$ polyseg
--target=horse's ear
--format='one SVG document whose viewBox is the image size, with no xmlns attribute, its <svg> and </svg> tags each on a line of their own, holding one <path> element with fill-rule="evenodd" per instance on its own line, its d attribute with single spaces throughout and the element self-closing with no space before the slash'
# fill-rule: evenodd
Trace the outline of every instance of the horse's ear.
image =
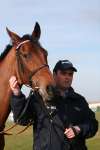
<svg viewBox="0 0 100 150">
<path fill-rule="evenodd" d="M 34 31 L 32 33 L 33 38 L 36 38 L 34 39 L 39 40 L 41 33 L 41 29 L 39 24 L 38 23 L 37 21 L 34 28 Z"/>
<path fill-rule="evenodd" d="M 11 39 L 12 43 L 13 44 L 18 45 L 21 39 L 17 34 L 11 31 L 6 27 L 6 30 Z"/>
</svg>

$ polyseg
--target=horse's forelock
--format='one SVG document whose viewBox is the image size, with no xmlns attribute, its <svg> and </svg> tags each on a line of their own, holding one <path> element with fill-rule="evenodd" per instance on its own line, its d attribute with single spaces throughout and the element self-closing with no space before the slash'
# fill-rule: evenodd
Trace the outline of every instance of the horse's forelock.
<svg viewBox="0 0 100 150">
<path fill-rule="evenodd" d="M 37 39 L 38 38 L 36 38 L 29 34 L 26 34 L 22 36 L 21 40 L 25 41 L 26 40 L 30 40 L 31 42 L 36 44 L 40 47 L 42 47 L 40 43 Z"/>
<path fill-rule="evenodd" d="M 21 40 L 25 41 L 26 40 L 32 40 L 32 39 L 31 35 L 27 34 L 26 34 L 22 36 Z"/>
<path fill-rule="evenodd" d="M 22 35 L 24 36 L 20 39 L 24 41 L 27 40 L 31 40 L 29 41 L 34 42 L 38 43 L 38 40 L 37 39 L 32 37 L 32 35 L 26 34 L 27 35 Z"/>
</svg>

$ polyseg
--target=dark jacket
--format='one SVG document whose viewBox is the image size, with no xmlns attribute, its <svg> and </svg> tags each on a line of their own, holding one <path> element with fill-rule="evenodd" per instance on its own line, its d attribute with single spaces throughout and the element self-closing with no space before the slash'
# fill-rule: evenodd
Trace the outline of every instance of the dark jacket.
<svg viewBox="0 0 100 150">
<path fill-rule="evenodd" d="M 34 132 L 34 144 L 33 149 L 36 150 L 87 150 L 85 142 L 85 139 L 93 136 L 96 134 L 98 127 L 98 123 L 96 119 L 95 118 L 95 113 L 90 110 L 86 101 L 82 96 L 74 92 L 75 91 L 71 88 L 65 98 L 58 96 L 50 102 L 48 104 L 46 108 L 41 101 L 32 94 L 31 95 L 28 99 L 28 105 L 26 110 L 25 111 L 24 115 L 20 116 L 21 113 L 24 108 L 26 103 L 27 103 L 27 99 L 24 98 L 26 97 L 22 94 L 19 96 L 15 96 L 13 95 L 11 99 L 11 107 L 14 114 L 14 118 L 16 122 L 19 118 L 19 124 L 24 125 L 28 123 L 30 119 L 34 120 L 33 126 Z M 66 128 L 74 126 L 74 125 L 78 125 L 79 126 L 81 130 L 80 134 L 71 140 L 69 140 L 65 137 L 64 133 L 65 129 Z"/>
</svg>

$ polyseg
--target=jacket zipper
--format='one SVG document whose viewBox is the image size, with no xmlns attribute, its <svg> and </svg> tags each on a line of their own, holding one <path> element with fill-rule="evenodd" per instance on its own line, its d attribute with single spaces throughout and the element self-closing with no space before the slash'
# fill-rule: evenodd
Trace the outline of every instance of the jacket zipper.
<svg viewBox="0 0 100 150">
<path fill-rule="evenodd" d="M 52 127 L 52 123 L 53 121 L 50 114 L 50 122 L 49 135 L 49 145 L 48 143 L 49 147 L 49 150 L 51 150 L 51 143 L 52 145 L 51 141 L 51 137 Z"/>
</svg>

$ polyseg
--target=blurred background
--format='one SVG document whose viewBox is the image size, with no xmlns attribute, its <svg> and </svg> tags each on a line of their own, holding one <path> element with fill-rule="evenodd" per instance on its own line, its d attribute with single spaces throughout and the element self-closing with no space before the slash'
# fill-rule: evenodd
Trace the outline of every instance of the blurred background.
<svg viewBox="0 0 100 150">
<path fill-rule="evenodd" d="M 0 6 L 0 53 L 4 51 L 5 46 L 10 42 L 10 40 L 6 32 L 6 27 L 8 27 L 11 31 L 15 32 L 21 36 L 27 33 L 31 34 L 34 28 L 36 21 L 40 24 L 41 28 L 41 36 L 40 41 L 42 46 L 47 49 L 48 53 L 48 61 L 52 71 L 54 64 L 60 59 L 67 59 L 71 61 L 79 72 L 75 73 L 73 85 L 74 89 L 81 94 L 86 97 L 87 101 L 92 102 L 96 101 L 96 102 L 100 101 L 100 66 L 100 9 L 100 0 L 83 0 L 85 1 L 79 0 L 40 0 L 2 0 Z M 24 88 L 23 88 L 26 94 L 29 91 Z"/>
</svg>

